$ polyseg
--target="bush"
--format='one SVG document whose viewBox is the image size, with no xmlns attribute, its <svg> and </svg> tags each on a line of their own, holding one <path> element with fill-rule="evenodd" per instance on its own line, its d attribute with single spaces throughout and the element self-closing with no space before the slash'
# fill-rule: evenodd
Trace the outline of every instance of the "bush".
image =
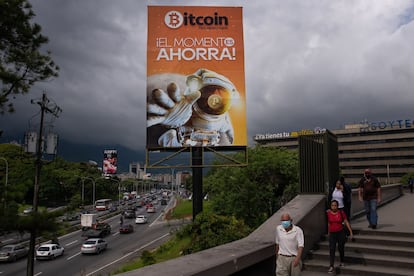
<svg viewBox="0 0 414 276">
<path fill-rule="evenodd" d="M 202 213 L 198 215 L 193 223 L 183 228 L 181 233 L 176 236 L 190 236 L 191 240 L 187 247 L 183 249 L 183 254 L 189 254 L 234 241 L 242 238 L 248 235 L 252 230 L 242 221 L 237 220 L 235 217 L 229 217 L 212 214 Z"/>
<path fill-rule="evenodd" d="M 141 259 L 143 262 L 143 263 L 145 266 L 150 265 L 156 263 L 156 260 L 152 253 L 146 250 L 142 252 Z"/>
</svg>

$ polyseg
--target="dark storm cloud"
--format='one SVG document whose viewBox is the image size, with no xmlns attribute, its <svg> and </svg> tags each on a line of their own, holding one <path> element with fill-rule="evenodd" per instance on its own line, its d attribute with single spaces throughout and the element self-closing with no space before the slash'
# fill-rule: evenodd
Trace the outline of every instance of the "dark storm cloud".
<svg viewBox="0 0 414 276">
<path fill-rule="evenodd" d="M 342 128 L 345 123 L 357 123 L 366 119 L 370 121 L 414 119 L 413 111 L 414 64 L 412 60 L 414 53 L 414 43 L 413 2 L 404 0 L 362 1 L 299 0 L 295 1 L 270 0 L 266 1 L 191 1 L 191 5 L 243 6 L 244 24 L 248 133 L 249 138 L 261 133 L 273 133 L 320 127 L 332 129 Z M 30 99 L 40 97 L 42 90 L 63 109 L 63 114 L 54 122 L 60 137 L 77 142 L 101 144 L 107 143 L 120 144 L 133 149 L 143 149 L 145 144 L 146 118 L 146 73 L 147 5 L 189 5 L 188 1 L 90 1 L 34 0 L 33 5 L 37 22 L 43 27 L 43 33 L 51 39 L 46 48 L 52 50 L 52 56 L 61 69 L 59 78 L 36 86 L 30 94 L 16 99 L 17 114 L 0 117 L 0 122 L 5 130 L 26 129 L 31 116 L 38 112 L 38 106 L 30 104 Z"/>
</svg>

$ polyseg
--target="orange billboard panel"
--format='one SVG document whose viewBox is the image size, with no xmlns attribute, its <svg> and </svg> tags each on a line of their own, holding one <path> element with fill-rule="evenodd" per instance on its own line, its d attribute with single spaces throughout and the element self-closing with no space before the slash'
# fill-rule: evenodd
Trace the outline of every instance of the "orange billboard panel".
<svg viewBox="0 0 414 276">
<path fill-rule="evenodd" d="M 246 103 L 244 64 L 244 51 L 242 13 L 242 7 L 161 6 L 148 6 L 147 72 L 147 148 L 199 146 L 247 146 Z"/>
</svg>

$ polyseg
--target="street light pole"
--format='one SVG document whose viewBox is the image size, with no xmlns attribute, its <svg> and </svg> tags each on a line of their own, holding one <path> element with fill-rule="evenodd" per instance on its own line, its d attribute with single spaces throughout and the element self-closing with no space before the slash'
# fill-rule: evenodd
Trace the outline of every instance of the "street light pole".
<svg viewBox="0 0 414 276">
<path fill-rule="evenodd" d="M 84 206 L 84 180 L 85 179 L 81 178 L 82 184 L 82 191 L 81 198 L 82 206 Z"/>
<path fill-rule="evenodd" d="M 175 181 L 174 176 L 174 170 L 175 172 L 174 168 L 171 168 L 171 178 L 172 176 L 171 183 L 171 191 L 173 194 L 174 190 L 174 181 L 175 183 L 174 179 Z"/>
<path fill-rule="evenodd" d="M 89 177 L 81 177 L 82 183 L 82 205 L 84 205 L 84 180 L 87 179 L 91 181 L 93 185 L 93 199 L 92 203 L 94 206 L 95 202 L 95 188 L 96 190 L 95 184 L 95 180 L 93 178 Z"/>
<path fill-rule="evenodd" d="M 5 199 L 4 203 L 5 209 L 6 211 L 7 201 L 7 193 L 8 177 L 8 162 L 6 158 L 2 157 L 0 157 L 1 160 L 5 160 L 4 161 L 6 165 L 6 171 L 5 186 L 5 196 L 4 201 Z"/>
</svg>

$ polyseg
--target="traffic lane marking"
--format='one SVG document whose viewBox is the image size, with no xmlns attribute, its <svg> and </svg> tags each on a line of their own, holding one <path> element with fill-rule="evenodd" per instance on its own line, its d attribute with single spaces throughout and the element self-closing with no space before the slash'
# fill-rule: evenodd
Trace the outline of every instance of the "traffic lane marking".
<svg viewBox="0 0 414 276">
<path fill-rule="evenodd" d="M 171 234 L 167 233 L 150 242 L 144 245 L 139 248 L 132 251 L 119 258 L 115 260 L 110 263 L 106 264 L 106 265 L 99 268 L 94 271 L 87 274 L 85 275 L 88 276 L 92 275 L 97 272 L 98 272 L 103 269 L 133 254 L 139 251 L 160 240 Z"/>
<path fill-rule="evenodd" d="M 76 254 L 71 256 L 66 259 L 67 260 L 69 260 L 81 254 L 81 252 L 80 252 L 76 253 Z"/>
<path fill-rule="evenodd" d="M 78 240 L 77 240 L 70 242 L 66 244 L 65 245 L 65 246 L 69 246 L 78 242 Z"/>
</svg>

